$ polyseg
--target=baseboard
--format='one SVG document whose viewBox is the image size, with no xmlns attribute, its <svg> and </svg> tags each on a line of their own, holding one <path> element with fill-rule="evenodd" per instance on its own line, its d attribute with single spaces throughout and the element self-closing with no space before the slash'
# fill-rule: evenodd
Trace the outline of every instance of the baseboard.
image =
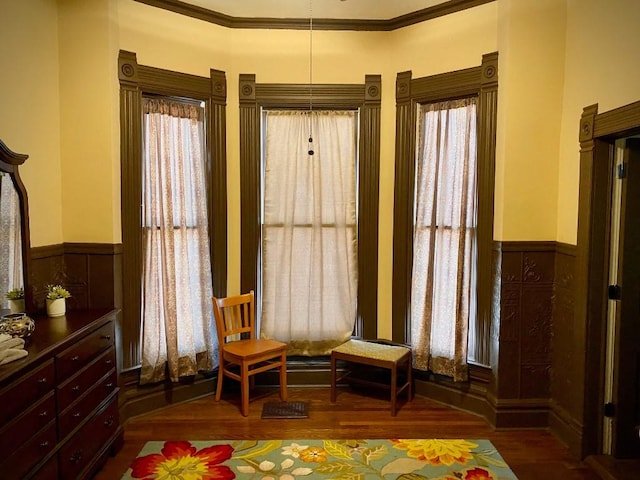
<svg viewBox="0 0 640 480">
<path fill-rule="evenodd" d="M 547 428 L 549 424 L 549 404 L 547 400 L 516 399 L 492 401 L 487 388 L 489 380 L 483 369 L 478 367 L 469 382 L 457 383 L 445 378 L 436 378 L 429 376 L 414 379 L 415 393 L 455 408 L 476 414 L 486 419 L 488 423 L 496 428 Z M 169 381 L 149 386 L 138 386 L 139 369 L 133 369 L 120 374 L 120 412 L 123 425 L 131 417 L 214 393 L 217 379 L 217 372 L 207 377 L 199 375 L 176 384 Z M 288 387 L 329 387 L 331 372 L 329 357 L 311 358 L 290 358 L 287 363 Z M 256 380 L 256 384 L 262 386 L 277 387 L 279 381 L 278 370 L 264 372 Z M 342 367 L 338 364 L 338 370 L 342 372 Z"/>
<path fill-rule="evenodd" d="M 495 407 L 495 421 L 494 425 L 496 429 L 532 428 L 547 429 L 549 422 L 549 403 L 548 399 L 503 399 L 498 401 Z"/>
<path fill-rule="evenodd" d="M 479 415 L 492 425 L 492 409 L 486 397 L 486 392 L 472 383 L 460 385 L 448 385 L 442 382 L 437 382 L 420 379 L 414 380 L 414 391 L 417 394 L 455 408 Z"/>
<path fill-rule="evenodd" d="M 575 458 L 583 458 L 582 448 L 583 438 L 583 429 L 581 423 L 570 415 L 567 411 L 552 400 L 549 416 L 549 429 L 558 439 L 566 445 L 571 455 Z"/>
<path fill-rule="evenodd" d="M 138 415 L 147 413 L 204 396 L 213 394 L 215 390 L 217 377 L 199 375 L 182 380 L 178 383 L 173 383 L 169 381 L 151 385 L 138 385 L 139 368 L 120 373 L 120 384 L 119 407 L 121 424 L 126 424 L 127 420 Z"/>
</svg>

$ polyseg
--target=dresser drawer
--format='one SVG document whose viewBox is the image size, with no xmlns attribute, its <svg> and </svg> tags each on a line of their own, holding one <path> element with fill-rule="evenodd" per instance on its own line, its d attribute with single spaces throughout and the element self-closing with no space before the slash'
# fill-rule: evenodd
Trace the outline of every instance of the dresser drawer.
<svg viewBox="0 0 640 480">
<path fill-rule="evenodd" d="M 25 405 L 30 405 L 36 402 L 40 399 L 48 392 L 54 388 L 54 367 L 53 360 L 48 360 L 32 372 L 27 374 L 19 380 L 12 383 L 0 392 L 0 425 L 7 423 L 23 412 Z"/>
<path fill-rule="evenodd" d="M 0 430 L 0 452 L 2 452 L 2 456 L 9 456 L 52 421 L 56 419 L 55 398 L 52 390 L 41 400 L 29 408 L 23 413 L 4 426 Z"/>
<path fill-rule="evenodd" d="M 63 411 L 72 403 L 77 400 L 88 390 L 95 385 L 97 381 L 115 367 L 115 349 L 111 347 L 82 370 L 65 382 L 60 385 L 57 389 L 57 402 L 59 411 Z"/>
<path fill-rule="evenodd" d="M 60 354 L 56 358 L 56 375 L 59 383 L 65 381 L 86 365 L 101 352 L 112 346 L 114 341 L 114 329 L 113 322 L 110 322 L 90 334 L 84 339 Z"/>
<path fill-rule="evenodd" d="M 59 480 L 60 478 L 58 475 L 58 460 L 57 456 L 53 456 L 45 465 L 36 472 L 33 476 L 29 477 L 29 480 Z"/>
<path fill-rule="evenodd" d="M 60 478 L 67 480 L 76 479 L 95 457 L 108 440 L 114 436 L 119 426 L 117 395 L 114 395 L 109 403 L 78 431 L 70 441 L 60 450 L 59 455 Z"/>
<path fill-rule="evenodd" d="M 55 422 L 51 422 L 46 428 L 42 430 L 19 448 L 11 455 L 7 457 L 0 465 L 0 471 L 3 479 L 16 479 L 21 478 L 27 474 L 40 460 L 52 451 L 56 444 L 56 433 Z"/>
<path fill-rule="evenodd" d="M 97 379 L 93 386 L 79 399 L 68 408 L 60 413 L 58 418 L 59 438 L 62 440 L 92 414 L 95 409 L 117 388 L 117 378 L 115 368 L 109 374 L 100 379 Z"/>
</svg>

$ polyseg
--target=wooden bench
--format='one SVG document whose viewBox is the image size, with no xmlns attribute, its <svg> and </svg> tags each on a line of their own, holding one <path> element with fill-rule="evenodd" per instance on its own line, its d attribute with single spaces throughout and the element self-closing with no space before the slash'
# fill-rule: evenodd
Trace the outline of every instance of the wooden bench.
<svg viewBox="0 0 640 480">
<path fill-rule="evenodd" d="M 402 392 L 407 391 L 407 401 L 412 401 L 412 371 L 411 350 L 407 347 L 381 342 L 352 339 L 333 349 L 331 353 L 331 402 L 335 404 L 337 391 L 337 383 L 344 379 L 365 385 L 390 389 L 391 415 L 396 417 L 397 409 L 397 399 Z M 389 384 L 382 383 L 368 379 L 353 376 L 351 371 L 347 370 L 342 376 L 338 377 L 336 365 L 338 360 L 386 369 L 390 371 L 390 379 Z M 407 369 L 404 378 L 398 379 L 398 366 L 403 366 Z"/>
</svg>

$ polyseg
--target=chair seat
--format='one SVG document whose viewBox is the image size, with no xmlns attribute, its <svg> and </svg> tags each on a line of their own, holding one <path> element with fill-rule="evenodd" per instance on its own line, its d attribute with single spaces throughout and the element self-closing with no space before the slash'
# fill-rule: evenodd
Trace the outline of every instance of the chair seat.
<svg viewBox="0 0 640 480">
<path fill-rule="evenodd" d="M 278 351 L 286 348 L 286 344 L 278 341 L 267 339 L 248 339 L 246 340 L 241 340 L 228 343 L 225 347 L 225 352 L 236 356 L 245 357 L 250 357 Z"/>
</svg>

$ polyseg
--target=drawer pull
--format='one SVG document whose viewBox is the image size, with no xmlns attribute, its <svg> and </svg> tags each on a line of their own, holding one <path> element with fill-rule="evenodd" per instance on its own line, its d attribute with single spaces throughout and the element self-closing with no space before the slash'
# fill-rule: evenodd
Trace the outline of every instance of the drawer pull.
<svg viewBox="0 0 640 480">
<path fill-rule="evenodd" d="M 78 355 L 74 355 L 76 356 L 71 357 L 71 361 L 76 362 L 80 360 L 80 357 Z"/>
<path fill-rule="evenodd" d="M 111 335 L 102 335 L 100 338 L 104 340 L 111 340 Z"/>
<path fill-rule="evenodd" d="M 81 461 L 83 457 L 83 453 L 81 449 L 74 451 L 72 455 L 70 456 L 69 461 L 72 463 L 77 463 Z"/>
<path fill-rule="evenodd" d="M 112 363 L 113 363 L 111 359 L 107 360 L 105 362 L 106 365 L 112 365 Z"/>
<path fill-rule="evenodd" d="M 108 428 L 110 428 L 114 423 L 114 418 L 111 414 L 104 422 L 104 426 Z"/>
<path fill-rule="evenodd" d="M 77 412 L 72 415 L 75 418 L 79 418 L 81 417 L 81 413 L 79 412 Z"/>
<path fill-rule="evenodd" d="M 80 386 L 78 385 L 75 386 L 71 388 L 73 389 L 70 389 L 74 392 L 79 392 L 80 390 Z"/>
<path fill-rule="evenodd" d="M 109 383 L 104 386 L 108 389 L 109 389 L 113 388 L 114 384 L 113 383 Z"/>
<path fill-rule="evenodd" d="M 48 412 L 45 410 L 39 413 L 40 418 L 41 417 L 43 417 L 43 418 L 48 416 Z"/>
<path fill-rule="evenodd" d="M 42 448 L 46 448 L 49 444 L 49 442 L 45 440 L 45 441 L 42 442 L 38 445 Z"/>
<path fill-rule="evenodd" d="M 46 377 L 42 377 L 37 380 L 37 383 L 42 384 L 46 383 L 47 382 L 47 378 Z"/>
</svg>

